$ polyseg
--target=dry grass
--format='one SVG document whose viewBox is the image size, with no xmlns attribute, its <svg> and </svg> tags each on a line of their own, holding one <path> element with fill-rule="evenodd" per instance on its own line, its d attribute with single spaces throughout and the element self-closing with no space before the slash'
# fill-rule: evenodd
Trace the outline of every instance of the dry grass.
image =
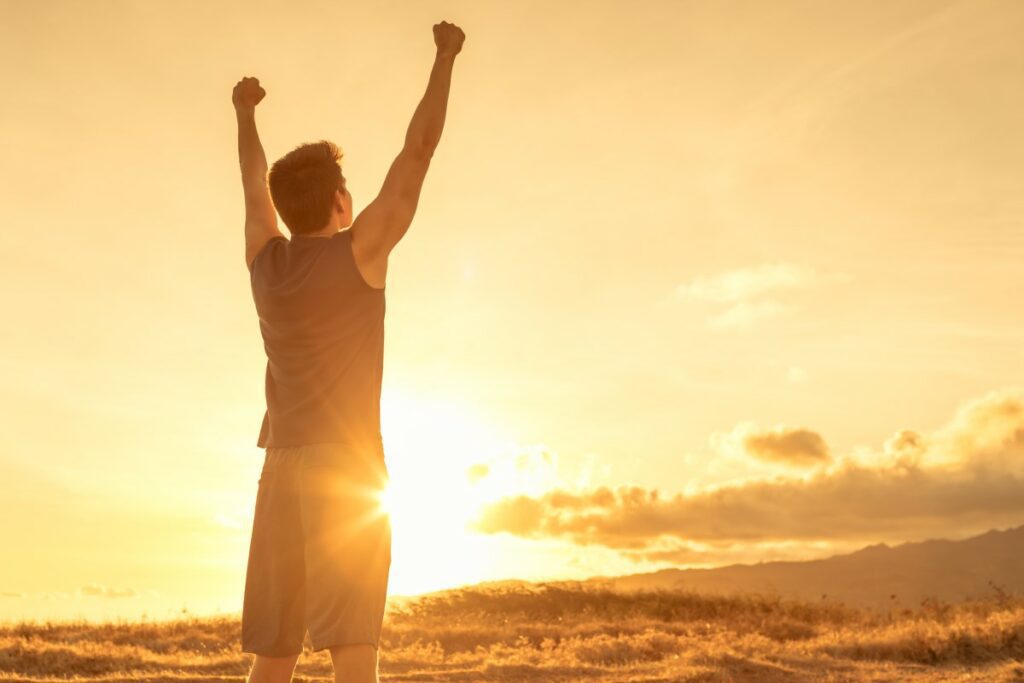
<svg viewBox="0 0 1024 683">
<path fill-rule="evenodd" d="M 621 593 L 599 587 L 565 584 L 544 584 L 527 587 L 449 591 L 393 606 L 386 620 L 381 653 L 383 681 L 924 681 L 1024 681 L 1024 599 L 1000 593 L 990 600 L 950 604 L 928 601 L 914 610 L 902 609 L 882 614 L 835 604 L 810 604 L 761 595 L 709 596 L 667 591 Z M 184 618 L 177 621 L 91 624 L 78 622 L 16 623 L 0 626 L 0 681 L 242 681 L 252 656 L 240 653 L 238 618 Z M 306 652 L 300 660 L 295 681 L 330 681 L 331 667 L 327 654 Z"/>
</svg>

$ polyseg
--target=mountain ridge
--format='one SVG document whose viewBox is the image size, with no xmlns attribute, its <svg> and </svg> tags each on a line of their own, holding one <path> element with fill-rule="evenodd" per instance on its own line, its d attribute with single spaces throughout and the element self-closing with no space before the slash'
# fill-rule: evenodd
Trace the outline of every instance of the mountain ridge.
<svg viewBox="0 0 1024 683">
<path fill-rule="evenodd" d="M 626 590 L 664 588 L 716 593 L 741 592 L 759 592 L 806 600 L 830 599 L 875 608 L 897 605 L 908 607 L 930 598 L 948 601 L 985 597 L 1002 591 L 1024 595 L 1024 525 L 1002 529 L 994 529 L 961 540 L 931 539 L 903 543 L 893 546 L 882 543 L 873 544 L 852 552 L 813 560 L 790 560 L 728 565 L 714 568 L 688 569 L 669 568 L 652 572 L 610 577 L 595 577 L 587 581 L 610 583 L 614 588 Z"/>
</svg>

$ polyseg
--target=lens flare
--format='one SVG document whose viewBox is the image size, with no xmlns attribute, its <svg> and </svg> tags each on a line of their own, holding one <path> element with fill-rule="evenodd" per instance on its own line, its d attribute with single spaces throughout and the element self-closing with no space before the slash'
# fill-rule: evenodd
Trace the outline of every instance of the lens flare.
<svg viewBox="0 0 1024 683">
<path fill-rule="evenodd" d="M 383 486 L 376 494 L 378 507 L 381 513 L 382 514 L 391 517 L 394 510 L 394 497 L 390 483 Z"/>
</svg>

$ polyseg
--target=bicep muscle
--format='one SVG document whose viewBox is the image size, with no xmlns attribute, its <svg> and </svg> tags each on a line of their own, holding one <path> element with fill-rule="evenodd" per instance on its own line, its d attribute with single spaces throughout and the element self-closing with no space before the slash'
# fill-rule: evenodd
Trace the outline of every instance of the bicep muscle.
<svg viewBox="0 0 1024 683">
<path fill-rule="evenodd" d="M 355 220 L 352 227 L 354 238 L 363 243 L 360 249 L 374 260 L 385 259 L 409 228 L 416 210 L 421 190 L 430 161 L 429 155 L 405 148 L 396 158 L 390 167 L 378 196 L 366 207 Z"/>
</svg>

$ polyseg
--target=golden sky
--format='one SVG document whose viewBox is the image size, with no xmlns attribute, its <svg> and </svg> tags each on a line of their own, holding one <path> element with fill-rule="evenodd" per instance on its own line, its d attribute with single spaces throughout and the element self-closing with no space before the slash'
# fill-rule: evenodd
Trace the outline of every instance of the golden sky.
<svg viewBox="0 0 1024 683">
<path fill-rule="evenodd" d="M 341 145 L 356 212 L 374 197 L 426 84 L 433 53 L 431 25 L 446 18 L 468 35 L 455 67 L 447 124 L 412 227 L 389 264 L 383 415 L 396 532 L 391 591 L 403 594 L 489 579 L 577 577 L 766 559 L 816 557 L 873 543 L 958 535 L 1024 522 L 1024 268 L 1024 5 L 1016 0 L 821 2 L 331 2 L 1 2 L 0 205 L 3 209 L 0 464 L 0 618 L 238 610 L 261 452 L 255 445 L 264 407 L 264 355 L 243 258 L 242 205 L 230 88 L 243 76 L 257 76 L 268 93 L 256 116 L 270 162 L 300 143 L 327 137 Z"/>
</svg>

